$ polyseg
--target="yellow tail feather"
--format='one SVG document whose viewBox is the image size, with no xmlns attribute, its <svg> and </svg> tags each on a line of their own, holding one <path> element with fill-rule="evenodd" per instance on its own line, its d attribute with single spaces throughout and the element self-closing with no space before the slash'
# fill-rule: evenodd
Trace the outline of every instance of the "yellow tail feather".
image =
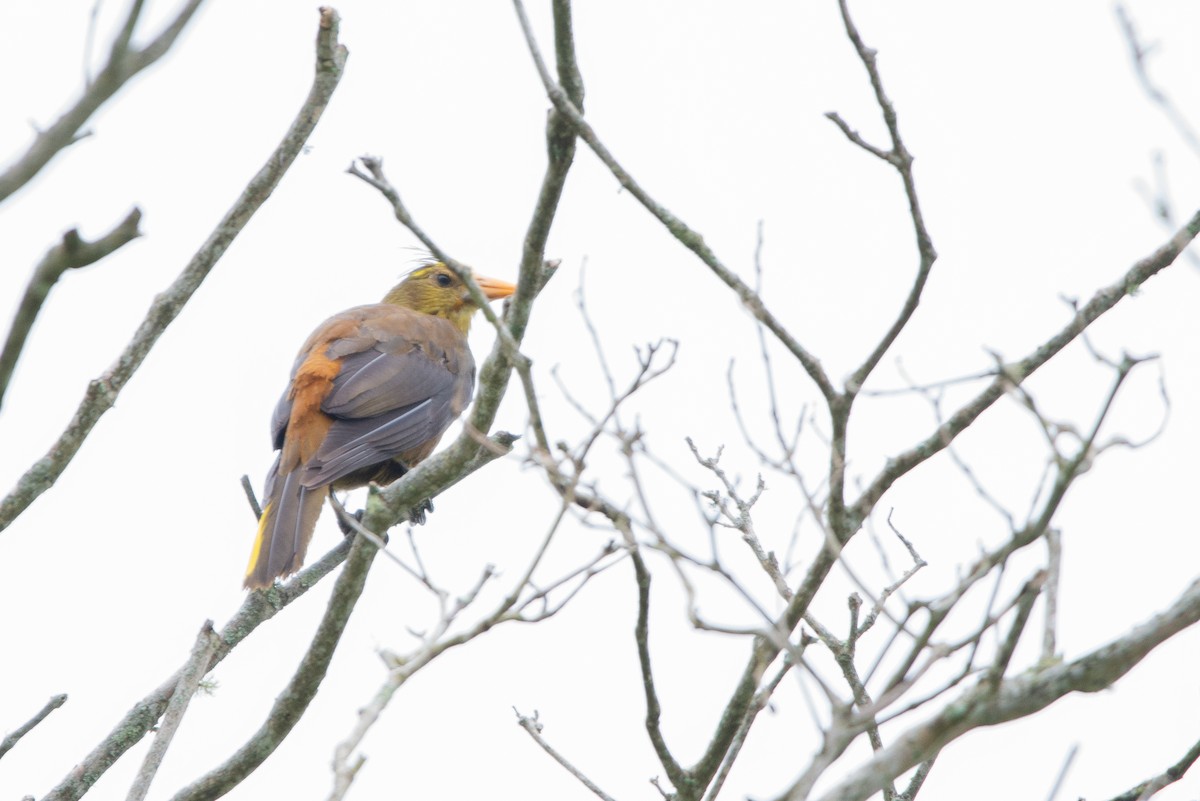
<svg viewBox="0 0 1200 801">
<path fill-rule="evenodd" d="M 264 559 L 263 548 L 266 537 L 266 531 L 272 510 L 273 502 L 268 502 L 262 511 L 247 569 L 244 578 L 244 584 L 248 586 L 258 564 L 261 554 Z"/>
</svg>

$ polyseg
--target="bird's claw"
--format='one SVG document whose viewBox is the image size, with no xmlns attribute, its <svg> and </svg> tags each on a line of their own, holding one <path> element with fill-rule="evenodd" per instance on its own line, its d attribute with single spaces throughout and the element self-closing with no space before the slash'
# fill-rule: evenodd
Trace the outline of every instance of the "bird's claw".
<svg viewBox="0 0 1200 801">
<path fill-rule="evenodd" d="M 356 533 L 356 528 L 350 521 L 351 518 L 360 525 L 365 514 L 365 509 L 360 509 L 352 514 L 347 510 L 339 509 L 337 516 L 338 525 L 344 536 L 350 536 Z"/>
<path fill-rule="evenodd" d="M 434 510 L 434 507 L 431 500 L 427 499 L 421 503 L 409 510 L 409 523 L 417 525 L 424 525 L 426 521 L 426 515 Z"/>
</svg>

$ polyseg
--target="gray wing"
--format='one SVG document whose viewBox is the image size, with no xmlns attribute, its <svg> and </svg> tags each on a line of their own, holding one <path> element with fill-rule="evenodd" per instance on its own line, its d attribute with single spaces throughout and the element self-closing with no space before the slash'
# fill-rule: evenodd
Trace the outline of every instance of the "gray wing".
<svg viewBox="0 0 1200 801">
<path fill-rule="evenodd" d="M 387 353 L 373 349 L 343 356 L 342 367 L 331 391 L 322 404 L 322 410 L 333 418 L 333 422 L 314 458 L 306 466 L 303 483 L 311 487 L 330 483 L 363 469 L 380 464 L 441 437 L 469 400 L 474 381 L 473 368 L 465 375 L 457 375 L 444 363 L 431 360 L 424 352 L 414 349 L 401 353 Z"/>
</svg>

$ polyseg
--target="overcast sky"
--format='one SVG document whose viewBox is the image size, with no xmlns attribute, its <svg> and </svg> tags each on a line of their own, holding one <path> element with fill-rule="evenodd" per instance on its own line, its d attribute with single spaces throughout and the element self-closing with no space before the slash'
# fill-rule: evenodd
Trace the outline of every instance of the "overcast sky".
<svg viewBox="0 0 1200 801">
<path fill-rule="evenodd" d="M 509 4 L 346 1 L 337 5 L 350 57 L 344 79 L 307 149 L 168 332 L 57 484 L 0 536 L 0 731 L 15 728 L 57 692 L 71 700 L 0 763 L 0 799 L 44 794 L 142 697 L 181 664 L 203 619 L 222 624 L 242 602 L 241 577 L 255 527 L 238 481 L 248 473 L 258 488 L 271 459 L 268 420 L 300 342 L 328 314 L 379 298 L 424 254 L 378 193 L 344 172 L 357 155 L 376 154 L 423 227 L 450 253 L 487 275 L 513 280 L 544 164 L 546 100 Z M 1137 189 L 1161 148 L 1180 218 L 1200 207 L 1200 163 L 1138 86 L 1110 4 L 862 2 L 852 7 L 897 108 L 939 260 L 919 311 L 874 380 L 875 390 L 901 386 L 896 360 L 920 383 L 989 369 L 992 351 L 1018 359 L 1067 322 L 1066 298 L 1087 298 L 1168 238 Z M 900 183 L 889 168 L 847 142 L 823 114 L 834 109 L 873 143 L 885 145 L 884 126 L 832 2 L 635 2 L 577 3 L 575 28 L 590 120 L 617 157 L 657 199 L 699 231 L 724 261 L 749 281 L 760 220 L 766 301 L 839 383 L 887 329 L 918 262 Z M 62 279 L 39 320 L 0 412 L 0 488 L 7 489 L 62 431 L 90 379 L 100 374 L 281 138 L 310 86 L 317 13 L 308 3 L 210 1 L 169 56 L 134 81 L 88 125 L 91 132 L 0 209 L 0 315 L 7 324 L 34 263 L 71 226 L 92 239 L 139 205 L 146 235 L 104 262 Z M 630 568 L 618 565 L 545 625 L 501 628 L 431 667 L 403 689 L 363 747 L 369 758 L 349 798 L 592 798 L 515 727 L 512 707 L 541 714 L 548 738 L 618 799 L 657 799 L 631 634 L 636 605 Z M 677 367 L 636 401 L 651 449 L 698 483 L 712 483 L 689 459 L 685 435 L 708 454 L 725 444 L 727 469 L 751 481 L 759 467 L 732 420 L 725 378 L 730 363 L 760 435 L 766 416 L 753 322 L 727 291 L 581 148 L 547 250 L 563 264 L 538 304 L 526 338 L 553 437 L 571 442 L 587 429 L 555 387 L 550 368 L 594 411 L 603 411 L 604 389 L 573 295 L 582 284 L 608 358 L 623 383 L 635 368 L 632 347 L 667 336 L 681 341 Z M 1061 648 L 1069 658 L 1110 640 L 1164 607 L 1196 576 L 1200 553 L 1194 507 L 1200 428 L 1200 269 L 1177 264 L 1094 328 L 1094 343 L 1109 354 L 1161 355 L 1131 378 L 1107 430 L 1143 440 L 1163 422 L 1160 374 L 1172 400 L 1165 434 L 1149 448 L 1111 451 L 1079 485 L 1059 519 L 1065 550 Z M 1163 647 L 1110 692 L 1066 699 L 1035 719 L 972 734 L 946 751 L 922 798 L 1044 798 L 1072 743 L 1081 746 L 1061 798 L 1106 798 L 1163 769 L 1195 741 L 1200 698 L 1200 635 L 1190 630 Z M 228 798 L 325 798 L 333 749 L 384 677 L 376 648 L 406 649 L 435 613 L 427 595 L 380 559 L 314 708 L 277 754 Z M 557 499 L 516 454 L 446 493 L 418 537 L 428 564 L 454 593 L 464 591 L 488 562 L 516 577 L 555 515 Z M 217 692 L 195 701 L 150 796 L 161 799 L 221 761 L 258 726 L 310 638 L 329 586 L 291 606 L 216 669 Z M 90 0 L 5 7 L 0 158 L 8 162 L 77 95 L 83 80 Z M 745 644 L 688 631 L 680 590 L 663 569 L 656 612 L 667 734 L 688 762 L 699 752 L 745 655 Z M 882 504 L 931 564 L 910 593 L 929 598 L 1005 526 L 942 461 L 897 486 Z M 1009 402 L 962 440 L 962 451 L 1005 504 L 1026 509 L 1046 456 L 1034 424 Z M 794 686 L 755 731 L 725 795 L 774 797 L 818 746 Z M 1160 41 L 1152 72 L 1185 111 L 1200 119 L 1200 5 L 1158 0 L 1130 4 L 1146 38 Z M 913 397 L 864 400 L 850 445 L 852 475 L 866 477 L 931 429 L 929 406 Z M 1089 425 L 1111 378 L 1076 345 L 1029 384 L 1048 416 Z M 784 489 L 764 497 L 760 529 L 785 540 L 797 499 Z M 606 533 L 574 525 L 553 560 L 562 570 L 601 547 Z M 90 798 L 123 799 L 149 740 L 99 782 Z M 791 415 L 820 398 L 796 367 L 776 361 Z M 663 513 L 683 538 L 702 536 L 689 500 L 663 489 Z M 594 464 L 602 486 L 628 495 L 611 442 Z M 519 391 L 509 393 L 496 427 L 522 433 L 527 422 Z M 701 603 L 712 617 L 745 622 L 748 610 L 720 593 Z M 101 6 L 93 52 L 104 53 L 122 3 Z M 339 535 L 327 515 L 319 526 L 309 558 L 334 546 Z M 842 625 L 845 592 L 830 590 L 815 607 Z M 152 2 L 140 32 L 155 31 L 176 3 Z M 546 4 L 530 4 L 544 50 L 552 49 Z M 1195 774 L 1158 797 L 1176 801 L 1200 795 Z M 480 361 L 493 337 L 480 321 L 470 339 Z M 867 547 L 850 557 L 874 565 Z"/>
</svg>

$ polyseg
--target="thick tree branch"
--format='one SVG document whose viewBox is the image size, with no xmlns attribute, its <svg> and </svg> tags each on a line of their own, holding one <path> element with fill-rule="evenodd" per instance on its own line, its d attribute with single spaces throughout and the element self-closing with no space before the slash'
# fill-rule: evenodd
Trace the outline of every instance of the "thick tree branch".
<svg viewBox="0 0 1200 801">
<path fill-rule="evenodd" d="M 3 402 L 11 377 L 32 327 L 53 286 L 67 270 L 82 268 L 98 261 L 141 235 L 139 227 L 142 212 L 135 208 L 109 233 L 92 242 L 85 241 L 79 234 L 77 229 L 71 229 L 63 235 L 61 242 L 50 248 L 35 268 L 16 313 L 0 356 L 0 407 Z"/>
<path fill-rule="evenodd" d="M 169 324 L 175 319 L 228 247 L 274 190 L 312 133 L 341 77 L 348 51 L 337 42 L 338 16 L 332 8 L 322 7 L 317 43 L 316 73 L 309 95 L 283 140 L 169 288 L 156 297 L 138 331 L 112 366 L 89 384 L 83 400 L 66 429 L 51 449 L 22 476 L 17 485 L 0 503 L 0 532 L 20 515 L 36 498 L 53 484 L 78 451 L 100 417 L 112 407 L 121 391 Z"/>
<path fill-rule="evenodd" d="M 1160 644 L 1200 620 L 1200 583 L 1198 579 L 1168 609 L 1136 627 L 1126 635 L 1073 661 L 1027 672 L 1003 681 L 994 689 L 986 679 L 967 690 L 930 719 L 911 728 L 845 779 L 820 797 L 820 801 L 864 801 L 883 787 L 885 782 L 935 755 L 946 745 L 974 728 L 1001 723 L 1034 714 L 1066 695 L 1075 692 L 1097 692 L 1110 687 Z M 800 801 L 801 796 L 789 792 L 780 797 L 782 801 Z"/>
<path fill-rule="evenodd" d="M 183 667 L 133 707 L 106 738 L 53 790 L 41 801 L 76 801 L 130 748 L 154 727 L 179 683 Z M 259 626 L 304 594 L 347 558 L 353 543 L 362 538 L 344 538 L 320 559 L 302 570 L 290 580 L 267 589 L 249 593 L 238 612 L 228 621 L 219 634 L 220 639 L 208 667 L 209 672 Z M 448 471 L 452 477 L 441 489 L 446 488 L 505 453 L 511 445 L 511 436 L 501 433 L 495 436 L 477 459 Z M 379 506 L 372 500 L 364 523 L 373 525 L 375 530 L 385 530 L 382 526 L 394 523 L 390 507 Z M 421 489 L 410 497 L 399 493 L 400 502 L 413 506 L 417 501 L 436 496 L 440 490 L 436 486 L 433 490 Z"/>
<path fill-rule="evenodd" d="M 246 778 L 266 760 L 290 733 L 305 712 L 323 680 L 349 618 L 362 592 L 370 566 L 379 549 L 365 537 L 356 537 L 345 565 L 336 582 L 332 595 L 310 646 L 284 691 L 277 697 L 262 726 L 229 760 L 173 796 L 173 801 L 208 801 L 222 796 Z M 368 510 L 364 525 L 369 529 L 378 531 L 379 519 L 387 513 L 373 496 L 368 503 Z"/>
<path fill-rule="evenodd" d="M 112 45 L 107 62 L 86 87 L 83 94 L 74 105 L 49 127 L 39 132 L 30 148 L 0 176 L 0 203 L 31 180 L 59 152 L 79 139 L 79 131 L 90 117 L 134 76 L 167 53 L 200 6 L 203 0 L 189 0 L 170 23 L 154 39 L 141 49 L 130 49 L 130 42 L 142 10 L 143 0 L 135 0 Z"/>
<path fill-rule="evenodd" d="M 45 796 L 41 801 L 78 801 L 105 772 L 127 751 L 139 742 L 155 725 L 166 709 L 187 667 L 185 664 L 129 710 L 108 736 L 71 770 L 61 783 Z M 241 606 L 220 631 L 219 639 L 207 668 L 209 672 L 259 626 L 296 600 L 347 558 L 352 542 L 348 537 L 317 561 L 305 568 L 289 581 L 264 591 L 249 593 Z"/>
</svg>

